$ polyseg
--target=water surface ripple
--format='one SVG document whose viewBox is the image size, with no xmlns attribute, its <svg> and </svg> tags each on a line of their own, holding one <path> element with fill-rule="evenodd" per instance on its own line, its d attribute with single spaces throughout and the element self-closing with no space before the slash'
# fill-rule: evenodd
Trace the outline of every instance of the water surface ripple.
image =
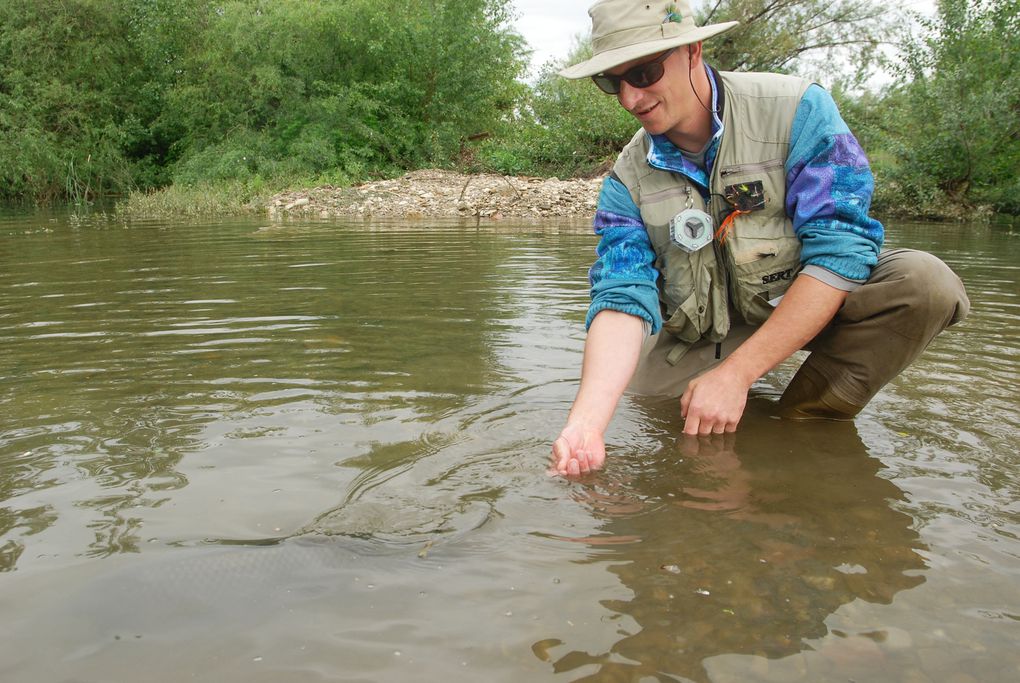
<svg viewBox="0 0 1020 683">
<path fill-rule="evenodd" d="M 676 402 L 626 398 L 612 424 L 607 469 L 576 483 L 545 476 L 546 454 L 576 391 L 594 236 L 578 226 L 199 222 L 168 224 L 5 214 L 0 218 L 0 603 L 9 630 L 0 643 L 0 679 L 7 681 L 129 680 L 286 681 L 520 680 L 603 681 L 1011 681 L 1020 678 L 1020 478 L 1018 384 L 1020 237 L 1009 230 L 984 226 L 893 225 L 888 246 L 913 246 L 935 252 L 962 274 L 974 303 L 971 318 L 940 338 L 851 425 L 790 425 L 771 417 L 772 402 L 793 369 L 789 363 L 757 384 L 738 434 L 694 440 L 681 436 Z"/>
</svg>

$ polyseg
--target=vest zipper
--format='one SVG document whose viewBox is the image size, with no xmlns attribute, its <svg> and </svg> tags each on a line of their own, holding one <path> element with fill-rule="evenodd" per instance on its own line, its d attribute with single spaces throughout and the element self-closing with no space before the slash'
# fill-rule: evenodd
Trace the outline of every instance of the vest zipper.
<svg viewBox="0 0 1020 683">
<path fill-rule="evenodd" d="M 724 168 L 720 170 L 720 177 L 740 173 L 766 170 L 777 167 L 782 167 L 785 163 L 781 160 L 777 159 L 758 163 L 746 164 Z"/>
</svg>

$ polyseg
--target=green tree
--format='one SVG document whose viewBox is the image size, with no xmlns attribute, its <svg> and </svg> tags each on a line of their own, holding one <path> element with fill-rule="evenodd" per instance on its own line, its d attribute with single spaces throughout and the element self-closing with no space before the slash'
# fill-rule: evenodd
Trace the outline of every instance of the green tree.
<svg viewBox="0 0 1020 683">
<path fill-rule="evenodd" d="M 151 108 L 144 95 L 147 78 L 144 61 L 130 37 L 131 3 L 126 0 L 6 0 L 0 4 L 0 200 L 26 196 L 45 199 L 66 196 L 81 200 L 109 191 L 121 191 L 131 188 L 136 164 L 129 151 L 145 139 L 144 109 Z"/>
<path fill-rule="evenodd" d="M 543 67 L 534 86 L 513 117 L 507 119 L 498 129 L 498 135 L 481 147 L 478 156 L 481 168 L 508 174 L 549 175 L 565 177 L 596 175 L 604 171 L 637 129 L 636 121 L 618 103 L 615 97 L 602 94 L 588 79 L 568 80 L 557 75 L 563 63 L 553 60 Z M 568 64 L 591 56 L 590 40 L 578 39 L 567 58 Z"/>
<path fill-rule="evenodd" d="M 301 0 L 236 0 L 216 5 L 183 61 L 159 123 L 177 137 L 175 178 L 183 183 L 202 180 L 335 172 L 348 179 L 431 163 L 449 163 L 467 137 L 490 128 L 512 107 L 522 88 L 516 79 L 524 70 L 522 38 L 510 29 L 504 4 L 490 0 L 408 0 L 398 10 L 373 0 L 353 0 L 312 3 Z"/>
<path fill-rule="evenodd" d="M 297 182 L 323 176 L 352 179 L 428 164 L 452 164 L 467 137 L 493 128 L 515 105 L 525 88 L 517 79 L 525 69 L 523 40 L 511 27 L 506 3 L 495 0 L 408 0 L 397 7 L 369 0 L 6 0 L 0 3 L 0 199 L 80 199 L 177 182 L 289 180 Z"/>
<path fill-rule="evenodd" d="M 1020 215 L 1020 81 L 1015 77 L 1020 67 L 1020 0 L 940 0 L 936 16 L 923 22 L 924 36 L 907 44 L 900 73 L 904 82 L 890 93 L 884 106 L 893 125 L 887 133 L 889 151 L 894 161 L 886 174 L 894 192 L 902 197 L 903 205 L 888 208 L 910 213 L 920 210 L 969 216 L 979 206 Z"/>
</svg>

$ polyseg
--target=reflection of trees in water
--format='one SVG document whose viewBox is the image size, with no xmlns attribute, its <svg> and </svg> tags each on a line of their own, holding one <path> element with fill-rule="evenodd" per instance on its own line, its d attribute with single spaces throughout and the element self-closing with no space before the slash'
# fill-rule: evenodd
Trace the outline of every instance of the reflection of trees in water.
<svg viewBox="0 0 1020 683">
<path fill-rule="evenodd" d="M 620 638 L 608 653 L 551 653 L 557 672 L 597 663 L 599 670 L 580 680 L 708 679 L 702 661 L 719 654 L 748 654 L 776 659 L 802 650 L 802 640 L 826 635 L 825 617 L 855 599 L 887 605 L 898 591 L 915 587 L 925 580 L 918 572 L 926 567 L 911 517 L 889 504 L 905 496 L 892 482 L 880 476 L 881 463 L 869 455 L 852 424 L 795 424 L 774 421 L 751 411 L 738 434 L 703 439 L 675 437 L 675 401 L 667 406 L 646 405 L 644 412 L 668 434 L 659 452 L 642 460 L 614 466 L 584 489 L 583 498 L 605 522 L 603 535 L 588 540 L 601 550 L 593 561 L 606 564 L 633 593 L 632 599 L 605 601 L 604 606 L 616 613 Z"/>
</svg>

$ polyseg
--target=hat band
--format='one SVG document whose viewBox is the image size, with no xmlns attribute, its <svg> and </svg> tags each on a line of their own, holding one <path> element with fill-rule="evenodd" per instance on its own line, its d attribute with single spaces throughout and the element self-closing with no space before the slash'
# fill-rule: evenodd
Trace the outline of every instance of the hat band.
<svg viewBox="0 0 1020 683">
<path fill-rule="evenodd" d="M 656 26 L 641 26 L 622 30 L 592 38 L 592 46 L 594 54 L 646 42 L 678 37 L 697 28 L 692 18 L 687 17 L 681 23 L 671 22 L 665 22 Z"/>
</svg>

